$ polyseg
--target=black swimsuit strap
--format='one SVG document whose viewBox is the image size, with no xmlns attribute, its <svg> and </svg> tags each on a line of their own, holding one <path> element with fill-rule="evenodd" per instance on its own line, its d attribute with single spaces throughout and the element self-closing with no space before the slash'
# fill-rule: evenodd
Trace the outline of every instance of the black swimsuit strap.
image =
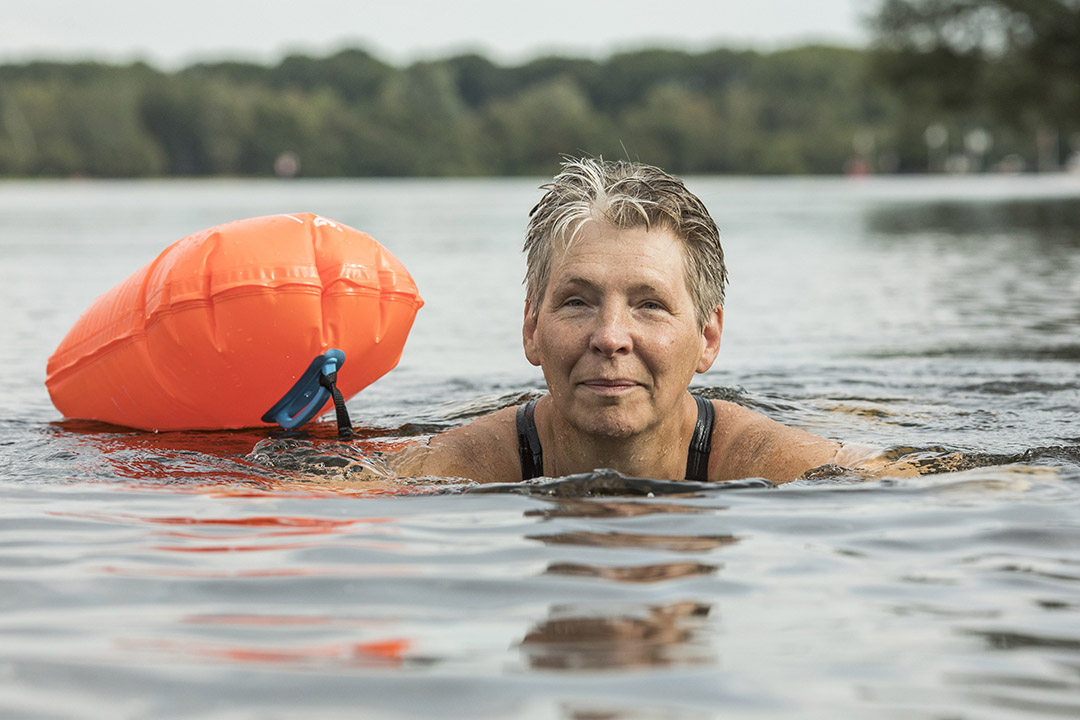
<svg viewBox="0 0 1080 720">
<path fill-rule="evenodd" d="M 711 440 L 714 423 L 714 408 L 711 401 L 699 396 L 694 396 L 698 410 L 698 416 L 688 452 L 687 464 L 685 478 L 689 480 L 704 482 L 708 481 L 708 468 L 711 451 Z"/>
<path fill-rule="evenodd" d="M 543 476 L 543 465 L 542 450 L 535 420 L 535 407 L 539 398 L 535 398 L 517 408 L 516 423 L 519 447 L 519 454 L 523 481 Z"/>
<path fill-rule="evenodd" d="M 698 411 L 697 421 L 688 452 L 686 474 L 686 480 L 708 481 L 708 468 L 711 449 L 711 440 L 714 423 L 714 409 L 710 400 L 694 395 Z M 520 461 L 523 481 L 543 476 L 543 465 L 542 450 L 535 420 L 535 409 L 538 397 L 518 407 L 516 419 Z"/>
</svg>

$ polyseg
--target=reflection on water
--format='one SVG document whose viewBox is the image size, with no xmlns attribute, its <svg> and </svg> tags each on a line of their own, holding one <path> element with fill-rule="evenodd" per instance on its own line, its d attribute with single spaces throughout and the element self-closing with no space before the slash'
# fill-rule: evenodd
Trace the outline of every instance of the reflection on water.
<svg viewBox="0 0 1080 720">
<path fill-rule="evenodd" d="M 1045 245 L 1060 245 L 1067 248 L 1080 246 L 1080 235 L 1075 231 L 1080 225 L 1080 200 L 1073 198 L 961 202 L 947 201 L 924 203 L 885 204 L 871 209 L 865 215 L 866 228 L 871 233 L 879 233 L 901 241 L 907 237 L 928 233 L 954 238 L 1006 235 L 1016 239 L 1030 239 Z"/>
<path fill-rule="evenodd" d="M 708 605 L 687 601 L 660 605 L 649 605 L 625 608 L 607 608 L 590 614 L 589 609 L 573 606 L 558 606 L 551 609 L 551 617 L 531 630 L 523 639 L 520 646 L 531 667 L 535 669 L 571 671 L 590 670 L 612 670 L 680 665 L 713 664 L 716 660 L 715 651 L 708 639 L 709 626 L 705 621 L 711 611 Z"/>
<path fill-rule="evenodd" d="M 1005 651 L 1024 650 L 1032 648 L 1051 648 L 1080 653 L 1080 638 L 1045 637 L 1013 632 L 993 631 L 969 630 L 968 634 L 982 638 L 987 644 L 990 649 Z M 1076 655 L 1075 661 L 1080 662 L 1080 655 Z"/>
<path fill-rule="evenodd" d="M 222 643 L 191 641 L 154 641 L 125 643 L 123 649 L 129 652 L 148 656 L 165 657 L 169 656 L 189 662 L 206 662 L 230 665 L 277 665 L 306 670 L 359 670 L 377 668 L 399 668 L 404 665 L 410 645 L 406 639 L 391 639 L 360 643 L 335 643 L 290 647 L 264 647 Z"/>
<path fill-rule="evenodd" d="M 700 575 L 711 575 L 718 571 L 719 566 L 704 563 L 683 561 L 652 565 L 624 567 L 608 567 L 594 566 L 577 563 L 556 563 L 548 566 L 545 574 L 579 577 L 590 577 L 617 582 L 650 583 Z"/>
<path fill-rule="evenodd" d="M 547 504 L 542 508 L 526 511 L 526 517 L 555 518 L 609 518 L 632 517 L 656 514 L 664 514 L 711 513 L 724 508 L 720 506 L 694 506 L 670 503 L 608 500 L 601 501 L 595 499 L 561 498 L 557 501 Z"/>
<path fill-rule="evenodd" d="M 727 546 L 738 542 L 738 538 L 730 535 L 697 535 L 693 536 L 607 532 L 578 531 L 526 536 L 526 539 L 538 541 L 548 545 L 571 545 L 587 547 L 627 548 L 653 549 L 689 553 L 695 553 Z"/>
</svg>

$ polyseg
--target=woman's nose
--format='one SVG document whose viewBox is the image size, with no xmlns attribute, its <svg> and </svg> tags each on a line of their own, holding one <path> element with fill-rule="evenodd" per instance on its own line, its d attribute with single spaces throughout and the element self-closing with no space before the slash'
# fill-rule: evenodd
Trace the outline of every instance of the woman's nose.
<svg viewBox="0 0 1080 720">
<path fill-rule="evenodd" d="M 596 323 L 592 331 L 590 339 L 590 345 L 593 350 L 609 357 L 629 352 L 633 345 L 630 329 L 630 319 L 622 309 L 610 308 L 602 308 L 596 317 Z"/>
</svg>

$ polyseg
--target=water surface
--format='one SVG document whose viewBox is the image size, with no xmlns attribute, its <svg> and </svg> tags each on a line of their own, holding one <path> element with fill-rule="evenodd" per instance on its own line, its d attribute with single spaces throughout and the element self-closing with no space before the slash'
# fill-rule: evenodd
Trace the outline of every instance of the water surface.
<svg viewBox="0 0 1080 720">
<path fill-rule="evenodd" d="M 516 717 L 1008 718 L 1080 716 L 1080 178 L 828 179 L 691 179 L 721 226 L 732 279 L 720 359 L 695 387 L 828 437 L 883 446 L 923 474 L 869 479 L 827 473 L 779 488 L 611 484 L 596 478 L 478 493 L 456 483 L 358 482 L 332 458 L 361 459 L 382 446 L 411 441 L 542 390 L 542 378 L 520 352 L 522 233 L 540 181 L 73 182 L 0 184 L 0 409 L 0 716 L 21 718 Z M 63 420 L 53 410 L 43 384 L 47 356 L 91 300 L 185 234 L 240 217 L 309 210 L 372 233 L 410 268 L 426 300 L 399 367 L 348 404 L 362 437 L 353 447 L 336 446 L 329 423 L 264 459 L 253 453 L 266 431 L 147 434 Z"/>
</svg>

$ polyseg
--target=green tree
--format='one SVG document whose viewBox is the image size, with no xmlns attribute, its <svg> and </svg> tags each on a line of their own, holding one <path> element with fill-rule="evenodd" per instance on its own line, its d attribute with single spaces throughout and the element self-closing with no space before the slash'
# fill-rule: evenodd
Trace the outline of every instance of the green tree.
<svg viewBox="0 0 1080 720">
<path fill-rule="evenodd" d="M 164 155 L 138 121 L 137 107 L 140 95 L 155 75 L 144 66 L 121 68 L 83 64 L 73 66 L 70 73 L 63 72 L 62 66 L 36 64 L 23 68 L 23 72 L 8 72 L 0 84 L 0 170 L 9 174 L 60 176 L 80 174 L 108 177 L 125 177 L 159 174 L 164 168 Z"/>
<path fill-rule="evenodd" d="M 907 112 L 923 120 L 938 117 L 963 129 L 992 123 L 1011 131 L 1043 136 L 1080 131 L 1080 0 L 884 0 L 870 22 L 875 35 L 874 74 L 899 93 Z"/>
<path fill-rule="evenodd" d="M 550 174 L 563 154 L 603 154 L 605 133 L 597 115 L 586 94 L 572 78 L 562 76 L 531 86 L 510 98 L 495 102 L 488 108 L 483 127 L 486 144 L 485 162 L 496 174 Z"/>
<path fill-rule="evenodd" d="M 501 66 L 475 54 L 396 68 L 357 48 L 321 58 L 292 55 L 273 65 L 237 62 L 200 64 L 169 74 L 142 65 L 112 66 L 93 63 L 34 63 L 0 66 L 0 173 L 30 175 L 270 175 L 284 152 L 299 157 L 301 174 L 311 176 L 546 174 L 554 170 L 561 155 L 578 153 L 640 159 L 683 173 L 837 173 L 852 153 L 852 138 L 870 138 L 877 146 L 919 149 L 922 129 L 939 112 L 931 101 L 903 103 L 863 81 L 867 53 L 851 49 L 808 47 L 773 53 L 720 49 L 701 53 L 661 50 L 622 53 L 603 60 L 545 56 L 516 66 Z"/>
<path fill-rule="evenodd" d="M 469 175 L 477 173 L 475 128 L 472 115 L 462 98 L 448 68 L 438 63 L 423 62 L 415 64 L 393 76 L 382 88 L 377 101 L 373 118 L 381 125 L 380 139 L 395 156 L 399 175 Z"/>
<path fill-rule="evenodd" d="M 685 173 L 713 172 L 724 166 L 726 139 L 724 124 L 714 111 L 713 105 L 705 95 L 691 92 L 681 83 L 660 83 L 650 88 L 642 103 L 627 110 L 623 117 L 621 138 L 629 153 L 636 159 L 669 168 L 676 168 Z"/>
<path fill-rule="evenodd" d="M 195 80 L 179 77 L 173 77 L 148 89 L 141 98 L 139 104 L 139 114 L 142 125 L 162 150 L 167 158 L 167 172 L 172 175 L 201 175 L 213 173 L 218 166 L 211 156 L 209 147 L 211 140 L 202 121 L 206 109 L 209 105 L 207 87 Z"/>
</svg>

